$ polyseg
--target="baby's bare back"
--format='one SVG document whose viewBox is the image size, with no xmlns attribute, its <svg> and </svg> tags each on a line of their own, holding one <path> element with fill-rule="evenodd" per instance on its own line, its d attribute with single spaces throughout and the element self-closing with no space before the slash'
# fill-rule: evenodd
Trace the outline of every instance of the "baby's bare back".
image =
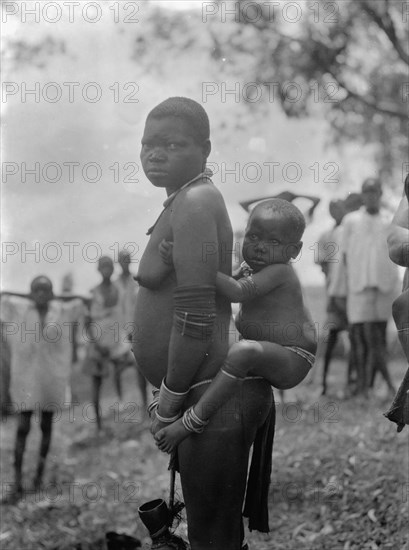
<svg viewBox="0 0 409 550">
<path fill-rule="evenodd" d="M 243 338 L 248 339 L 273 342 L 286 346 L 298 346 L 312 353 L 316 352 L 316 334 L 314 325 L 309 312 L 305 307 L 300 282 L 292 267 L 289 264 L 282 278 L 282 283 L 266 294 L 260 295 L 243 303 L 236 321 L 236 325 Z M 282 263 L 279 270 L 283 271 Z"/>
</svg>

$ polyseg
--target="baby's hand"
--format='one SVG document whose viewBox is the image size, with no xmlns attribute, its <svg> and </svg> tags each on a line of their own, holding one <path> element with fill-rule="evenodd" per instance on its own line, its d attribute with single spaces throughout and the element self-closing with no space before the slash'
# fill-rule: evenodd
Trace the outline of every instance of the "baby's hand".
<svg viewBox="0 0 409 550">
<path fill-rule="evenodd" d="M 173 265 L 173 242 L 167 241 L 164 238 L 159 245 L 159 253 L 163 262 L 168 265 Z"/>
</svg>

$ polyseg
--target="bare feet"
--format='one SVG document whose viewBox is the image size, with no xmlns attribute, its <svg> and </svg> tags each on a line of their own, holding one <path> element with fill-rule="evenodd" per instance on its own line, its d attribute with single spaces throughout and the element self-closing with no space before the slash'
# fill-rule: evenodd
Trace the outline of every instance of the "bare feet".
<svg viewBox="0 0 409 550">
<path fill-rule="evenodd" d="M 156 443 L 159 449 L 167 453 L 171 453 L 185 438 L 189 436 L 191 432 L 188 431 L 184 426 L 181 418 L 173 423 L 161 429 L 156 433 L 155 437 Z"/>
</svg>

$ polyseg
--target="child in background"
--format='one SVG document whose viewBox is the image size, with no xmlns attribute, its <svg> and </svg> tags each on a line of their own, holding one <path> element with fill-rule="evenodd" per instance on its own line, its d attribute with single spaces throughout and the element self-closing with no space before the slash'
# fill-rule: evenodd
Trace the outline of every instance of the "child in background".
<svg viewBox="0 0 409 550">
<path fill-rule="evenodd" d="M 27 437 L 30 431 L 32 414 L 35 410 L 40 412 L 40 424 L 42 435 L 36 472 L 33 484 L 35 490 L 41 486 L 45 464 L 51 441 L 53 418 L 56 406 L 62 409 L 65 405 L 65 390 L 70 377 L 74 328 L 84 317 L 86 309 L 82 301 L 74 297 L 70 300 L 54 299 L 52 283 L 48 277 L 39 276 L 32 281 L 30 295 L 11 295 L 15 293 L 2 293 L 1 306 L 1 318 L 3 326 L 3 336 L 10 348 L 11 356 L 11 385 L 10 390 L 13 408 L 17 413 L 17 430 L 14 454 L 15 483 L 12 491 L 5 500 L 9 503 L 15 503 L 23 496 L 22 466 Z"/>
<path fill-rule="evenodd" d="M 118 257 L 118 262 L 121 268 L 121 273 L 115 281 L 121 292 L 122 329 L 126 332 L 129 342 L 132 342 L 135 333 L 134 314 L 135 314 L 136 300 L 138 289 L 138 285 L 130 271 L 131 255 L 127 250 L 120 250 Z M 147 383 L 135 360 L 134 364 L 137 381 L 137 385 L 141 393 L 142 399 L 142 405 L 141 410 L 145 412 L 147 404 Z"/>
<path fill-rule="evenodd" d="M 319 239 L 317 254 L 315 261 L 321 268 L 325 276 L 326 283 L 327 303 L 327 317 L 325 325 L 328 330 L 327 342 L 325 351 L 323 371 L 323 384 L 322 395 L 325 395 L 327 390 L 327 376 L 332 355 L 340 333 L 348 329 L 348 321 L 346 311 L 346 282 L 337 276 L 337 271 L 340 261 L 340 255 L 339 250 L 342 237 L 342 227 L 341 223 L 343 218 L 346 213 L 346 209 L 343 200 L 332 200 L 329 204 L 329 212 L 336 223 L 332 228 L 321 235 Z"/>
<path fill-rule="evenodd" d="M 102 428 L 100 402 L 100 394 L 103 378 L 108 377 L 110 364 L 113 366 L 116 391 L 119 399 L 123 398 L 120 378 L 123 370 L 134 363 L 131 347 L 123 327 L 121 308 L 121 292 L 118 286 L 111 281 L 114 270 L 114 264 L 111 258 L 103 255 L 98 262 L 98 271 L 102 278 L 102 282 L 91 291 L 89 332 L 90 340 L 84 365 L 84 373 L 92 376 L 92 401 L 94 406 L 97 432 L 98 434 Z"/>
<path fill-rule="evenodd" d="M 289 261 L 297 257 L 302 247 L 301 238 L 305 228 L 305 220 L 299 209 L 287 201 L 280 199 L 275 199 L 258 204 L 251 213 L 246 230 L 243 246 L 245 276 L 238 280 L 219 272 L 216 281 L 217 291 L 227 297 L 233 302 L 243 302 L 235 324 L 243 339 L 231 346 L 223 366 L 206 391 L 195 405 L 186 410 L 182 418 L 157 432 L 155 438 L 160 449 L 171 453 L 179 443 L 192 433 L 201 433 L 215 411 L 230 398 L 247 376 L 263 378 L 278 389 L 289 389 L 299 384 L 306 376 L 313 365 L 316 348 L 316 332 L 310 316 L 304 305 L 300 283 Z M 165 241 L 160 248 L 162 258 L 168 262 L 171 248 Z"/>
<path fill-rule="evenodd" d="M 322 396 L 327 393 L 327 379 L 331 358 L 340 333 L 344 331 L 349 331 L 346 296 L 347 290 L 347 284 L 345 272 L 342 268 L 342 260 L 340 250 L 343 232 L 342 220 L 346 214 L 359 209 L 362 204 L 361 196 L 357 193 L 350 193 L 345 200 L 332 200 L 329 204 L 329 211 L 335 222 L 333 228 L 323 233 L 319 239 L 317 254 L 315 262 L 320 265 L 326 279 L 327 307 L 327 318 L 324 326 L 328 329 L 327 345 L 325 351 L 323 371 L 323 385 Z M 350 348 L 347 381 L 348 388 L 352 385 L 352 377 L 356 376 L 355 367 L 355 350 L 349 341 Z"/>
</svg>

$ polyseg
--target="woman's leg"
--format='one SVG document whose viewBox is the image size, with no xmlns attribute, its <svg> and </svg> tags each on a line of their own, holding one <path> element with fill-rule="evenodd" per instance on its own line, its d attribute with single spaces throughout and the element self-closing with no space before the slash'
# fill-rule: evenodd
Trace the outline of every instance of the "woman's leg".
<svg viewBox="0 0 409 550">
<path fill-rule="evenodd" d="M 254 440 L 258 428 L 264 423 L 271 406 L 271 388 L 264 380 L 245 381 L 240 391 L 223 405 L 212 417 L 204 433 L 187 438 L 178 448 L 178 454 L 183 493 L 186 506 L 190 542 L 192 550 L 239 550 L 242 542 L 242 510 L 246 484 L 249 450 Z M 196 402 L 206 388 L 202 386 L 192 391 L 187 402 L 188 407 Z"/>
</svg>

